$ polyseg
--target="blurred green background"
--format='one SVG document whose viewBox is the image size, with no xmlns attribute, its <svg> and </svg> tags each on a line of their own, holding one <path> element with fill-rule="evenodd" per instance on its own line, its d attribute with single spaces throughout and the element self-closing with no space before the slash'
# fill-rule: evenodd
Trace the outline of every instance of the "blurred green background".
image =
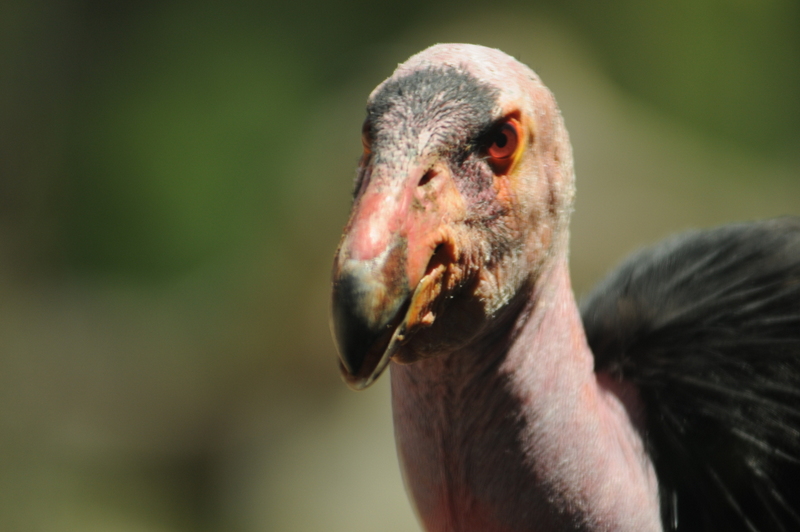
<svg viewBox="0 0 800 532">
<path fill-rule="evenodd" d="M 352 393 L 340 382 L 327 324 L 330 262 L 348 211 L 366 95 L 406 57 L 436 42 L 462 41 L 499 47 L 536 69 L 558 98 L 574 143 L 578 183 L 571 258 L 576 290 L 580 295 L 629 251 L 680 229 L 800 212 L 800 2 L 792 0 L 561 1 L 347 1 L 109 2 L 70 0 L 6 0 L 0 4 L 0 531 L 418 531 L 395 462 L 386 378 L 365 393 Z"/>
</svg>

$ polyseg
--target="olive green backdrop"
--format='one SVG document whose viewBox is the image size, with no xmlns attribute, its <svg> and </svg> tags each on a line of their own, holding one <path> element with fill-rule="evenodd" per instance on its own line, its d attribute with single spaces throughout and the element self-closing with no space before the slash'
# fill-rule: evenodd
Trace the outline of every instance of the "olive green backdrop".
<svg viewBox="0 0 800 532">
<path fill-rule="evenodd" d="M 348 211 L 366 95 L 400 62 L 433 42 L 463 41 L 499 47 L 535 68 L 557 96 L 573 139 L 578 179 L 571 262 L 577 291 L 582 293 L 629 251 L 677 230 L 800 211 L 800 4 L 797 0 L 545 1 L 529 3 L 460 1 L 129 2 L 10 0 L 0 3 L 0 529 L 11 531 L 418 531 L 395 462 L 386 379 L 359 395 L 340 383 L 327 323 L 329 266 Z"/>
</svg>

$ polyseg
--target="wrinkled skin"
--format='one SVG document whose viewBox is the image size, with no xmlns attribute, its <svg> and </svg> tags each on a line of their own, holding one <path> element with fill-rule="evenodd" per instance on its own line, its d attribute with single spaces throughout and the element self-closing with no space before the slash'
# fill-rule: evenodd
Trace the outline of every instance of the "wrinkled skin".
<svg viewBox="0 0 800 532">
<path fill-rule="evenodd" d="M 335 258 L 333 277 L 333 324 L 344 378 L 353 388 L 365 388 L 391 364 L 396 438 L 407 484 L 426 531 L 659 530 L 657 484 L 638 431 L 642 421 L 635 389 L 593 373 L 592 355 L 587 346 L 569 282 L 567 263 L 568 220 L 575 192 L 570 143 L 553 96 L 530 69 L 500 51 L 469 45 L 438 45 L 413 56 L 370 94 L 364 130 L 365 151 L 358 168 L 353 210 Z M 512 124 L 517 140 L 509 157 L 495 158 L 511 139 L 497 134 Z"/>
</svg>

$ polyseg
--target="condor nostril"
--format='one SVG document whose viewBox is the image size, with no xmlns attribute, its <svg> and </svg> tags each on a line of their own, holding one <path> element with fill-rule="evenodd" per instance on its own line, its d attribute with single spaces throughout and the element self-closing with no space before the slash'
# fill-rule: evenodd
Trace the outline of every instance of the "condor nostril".
<svg viewBox="0 0 800 532">
<path fill-rule="evenodd" d="M 437 174 L 437 173 L 434 169 L 430 169 L 422 176 L 418 184 L 420 187 L 425 185 L 433 179 Z"/>
</svg>

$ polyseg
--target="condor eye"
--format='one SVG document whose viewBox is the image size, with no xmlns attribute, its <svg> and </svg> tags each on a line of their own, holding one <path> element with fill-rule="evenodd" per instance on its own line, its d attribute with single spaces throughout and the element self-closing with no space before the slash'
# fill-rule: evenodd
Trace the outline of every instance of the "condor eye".
<svg viewBox="0 0 800 532">
<path fill-rule="evenodd" d="M 496 163 L 503 163 L 502 159 L 507 159 L 515 153 L 518 143 L 518 139 L 519 135 L 518 131 L 519 123 L 514 119 L 509 119 L 500 126 L 493 135 L 491 139 L 492 143 L 488 149 L 488 156 Z"/>
<path fill-rule="evenodd" d="M 361 136 L 364 153 L 367 154 L 371 153 L 371 124 L 367 118 L 362 125 L 362 134 Z"/>
</svg>

